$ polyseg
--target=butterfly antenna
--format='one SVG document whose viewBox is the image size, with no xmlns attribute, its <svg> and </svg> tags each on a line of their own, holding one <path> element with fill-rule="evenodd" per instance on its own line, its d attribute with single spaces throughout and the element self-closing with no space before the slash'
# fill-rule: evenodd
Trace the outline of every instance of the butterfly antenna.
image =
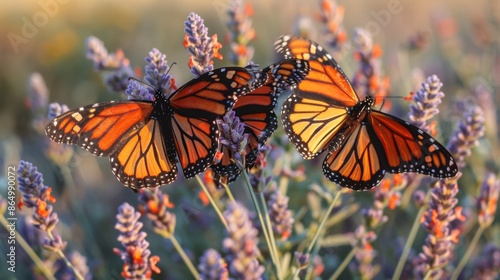
<svg viewBox="0 0 500 280">
<path fill-rule="evenodd" d="M 150 87 L 154 89 L 154 87 L 150 84 L 141 80 L 138 79 L 134 77 L 130 77 L 128 78 L 129 82 L 132 80 L 137 82 L 145 86 Z"/>
<path fill-rule="evenodd" d="M 165 84 L 168 80 L 168 75 L 173 66 L 177 64 L 176 62 L 172 62 L 168 69 L 167 70 L 162 76 L 162 80 L 159 86 L 159 89 L 162 89 Z"/>
<path fill-rule="evenodd" d="M 385 103 L 386 99 L 393 98 L 395 99 L 400 98 L 405 98 L 402 96 L 381 96 L 377 97 L 374 97 L 375 101 L 377 99 L 382 99 L 382 103 L 379 110 L 383 110 L 382 109 Z"/>
</svg>

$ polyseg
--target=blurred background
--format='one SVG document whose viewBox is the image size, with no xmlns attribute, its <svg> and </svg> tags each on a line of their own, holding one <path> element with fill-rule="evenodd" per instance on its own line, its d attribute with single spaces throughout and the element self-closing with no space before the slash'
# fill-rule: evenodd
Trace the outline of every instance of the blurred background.
<svg viewBox="0 0 500 280">
<path fill-rule="evenodd" d="M 65 190 L 63 173 L 46 155 L 47 139 L 35 126 L 33 120 L 41 112 L 33 112 L 29 94 L 29 78 L 35 72 L 41 73 L 49 92 L 48 101 L 66 104 L 70 109 L 100 101 L 124 99 L 123 95 L 110 93 L 91 61 L 85 58 L 85 41 L 90 35 L 101 39 L 110 53 L 121 49 L 134 69 L 144 69 L 144 58 L 153 47 L 167 55 L 168 63 L 177 62 L 171 71 L 178 87 L 193 78 L 188 67 L 189 54 L 183 47 L 184 23 L 189 13 L 194 12 L 203 17 L 210 34 L 216 34 L 223 46 L 219 52 L 226 57 L 228 50 L 227 12 L 229 0 L 197 1 L 193 0 L 175 1 L 126 1 L 24 0 L 26 1 L 0 1 L 0 148 L 1 178 L 5 178 L 7 166 L 17 165 L 21 159 L 32 162 L 44 175 L 45 184 L 52 186 L 58 202 L 55 206 L 62 222 L 60 231 L 70 247 L 87 255 L 89 266 L 101 268 L 101 275 L 110 275 L 121 269 L 121 260 L 112 253 L 112 248 L 119 247 L 113 226 L 117 208 L 124 200 L 136 206 L 137 195 L 119 184 L 111 172 L 107 158 L 97 158 L 78 148 L 68 167 L 76 187 L 71 193 Z M 382 47 L 382 72 L 390 79 L 391 95 L 406 96 L 412 91 L 417 91 L 424 78 L 435 73 L 442 80 L 446 105 L 439 117 L 444 124 L 440 129 L 438 139 L 446 141 L 450 136 L 455 118 L 453 103 L 472 97 L 478 86 L 483 86 L 493 97 L 493 109 L 498 103 L 497 91 L 500 84 L 500 1 L 493 0 L 471 1 L 457 0 L 440 1 L 380 0 L 368 1 L 338 1 L 345 9 L 343 24 L 347 33 L 347 41 L 351 43 L 354 27 L 364 27 L 372 33 L 374 42 Z M 273 47 L 274 40 L 281 35 L 306 31 L 310 38 L 324 45 L 319 14 L 321 8 L 319 2 L 294 0 L 284 1 L 248 0 L 253 8 L 252 24 L 257 36 L 248 44 L 255 48 L 254 62 L 266 66 L 278 60 Z M 497 172 L 499 153 L 497 143 L 498 133 L 487 129 L 488 141 L 484 141 L 472 157 L 480 159 L 464 174 L 481 174 L 488 169 Z M 198 205 L 196 181 L 180 178 L 176 182 L 161 189 L 173 196 L 172 201 L 177 205 Z M 193 229 L 188 219 L 178 218 L 177 234 L 188 241 L 194 255 L 198 257 L 214 237 L 188 238 Z M 351 49 L 347 49 L 339 62 L 350 78 L 357 67 Z M 392 113 L 405 118 L 408 110 L 406 101 L 393 101 Z M 73 211 L 83 211 L 88 217 L 92 229 L 83 229 Z M 156 246 L 168 246 L 158 237 L 151 234 L 149 241 Z M 498 114 L 492 113 L 486 121 L 493 127 L 498 120 Z M 215 61 L 215 67 L 232 65 L 227 59 Z M 303 201 L 292 200 L 290 208 L 298 209 Z M 465 182 L 476 184 L 478 177 L 464 177 Z M 4 181 L 0 180 L 0 192 L 4 193 Z"/>
</svg>

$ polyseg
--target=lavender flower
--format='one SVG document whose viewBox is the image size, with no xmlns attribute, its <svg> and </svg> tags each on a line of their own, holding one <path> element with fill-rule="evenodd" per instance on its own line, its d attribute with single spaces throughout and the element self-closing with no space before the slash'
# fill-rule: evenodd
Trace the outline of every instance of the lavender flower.
<svg viewBox="0 0 500 280">
<path fill-rule="evenodd" d="M 497 139 L 498 131 L 498 125 L 496 121 L 497 111 L 496 102 L 495 104 L 493 90 L 486 82 L 482 80 L 478 80 L 476 85 L 474 86 L 473 91 L 474 99 L 483 111 L 484 116 L 485 120 L 485 132 L 490 139 Z M 493 142 L 492 145 L 496 145 Z"/>
<path fill-rule="evenodd" d="M 145 87 L 139 82 L 135 80 L 130 81 L 125 91 L 129 100 L 153 100 L 157 90 L 159 90 L 168 96 L 172 91 L 176 89 L 174 79 L 168 74 L 170 70 L 166 56 L 157 49 L 153 48 L 145 59 L 148 64 L 145 67 L 145 78 L 146 83 L 151 85 L 151 87 Z"/>
<path fill-rule="evenodd" d="M 277 187 L 271 188 L 265 195 L 269 198 L 267 201 L 269 211 L 269 215 L 271 219 L 271 223 L 273 228 L 273 232 L 279 234 L 284 241 L 290 236 L 292 232 L 292 228 L 294 221 L 293 215 L 292 211 L 288 209 L 288 205 L 289 197 L 281 193 Z"/>
<path fill-rule="evenodd" d="M 253 227 L 249 217 L 248 210 L 242 205 L 237 202 L 231 202 L 224 213 L 224 216 L 228 225 L 228 235 L 223 242 L 223 248 L 227 254 L 226 259 L 229 264 L 229 274 L 239 279 L 251 280 L 252 279 L 263 279 L 262 275 L 264 274 L 265 268 L 259 264 L 257 258 L 260 253 L 257 246 L 258 242 L 258 231 Z"/>
<path fill-rule="evenodd" d="M 130 65 L 129 61 L 121 50 L 117 50 L 117 52 L 109 54 L 102 41 L 92 35 L 86 39 L 86 49 L 87 47 L 86 57 L 94 62 L 94 68 L 98 71 L 103 71 L 103 79 L 110 91 L 115 92 L 125 91 L 127 87 L 129 78 L 134 76 L 134 72 Z"/>
<path fill-rule="evenodd" d="M 272 176 L 264 176 L 264 170 L 267 165 L 266 155 L 271 151 L 271 146 L 266 144 L 267 145 L 259 146 L 256 159 L 251 170 L 250 169 L 249 177 L 252 188 L 255 192 L 259 192 L 263 190 L 272 180 Z"/>
<path fill-rule="evenodd" d="M 413 199 L 415 204 L 417 208 L 420 208 L 425 205 L 425 199 L 426 195 L 424 191 L 420 190 L 416 190 L 413 194 Z"/>
<path fill-rule="evenodd" d="M 32 111 L 36 113 L 40 111 L 44 111 L 47 106 L 48 102 L 49 94 L 47 87 L 43 78 L 40 73 L 32 73 L 29 79 L 29 104 Z"/>
<path fill-rule="evenodd" d="M 204 253 L 200 260 L 200 264 L 199 262 L 198 268 L 200 272 L 200 276 L 202 280 L 227 280 L 229 279 L 227 267 L 227 264 L 217 251 L 213 249 L 207 249 Z"/>
<path fill-rule="evenodd" d="M 92 279 L 92 275 L 87 265 L 87 258 L 82 255 L 78 252 L 73 252 L 68 258 L 75 270 L 77 270 L 81 275 L 85 275 L 83 279 L 88 280 Z M 76 279 L 76 277 L 73 269 L 69 268 L 63 261 L 59 260 L 55 264 L 57 271 L 55 275 L 58 279 L 69 280 Z"/>
<path fill-rule="evenodd" d="M 25 161 L 21 161 L 18 168 L 18 189 L 22 194 L 21 208 L 24 205 L 35 210 L 33 217 L 33 223 L 35 227 L 42 231 L 51 232 L 59 221 L 56 213 L 53 212 L 53 207 L 46 201 L 55 202 L 55 198 L 51 196 L 52 189 L 44 185 L 43 180 L 43 175 L 37 171 L 37 168 L 30 163 Z"/>
<path fill-rule="evenodd" d="M 479 224 L 482 228 L 486 228 L 490 226 L 493 222 L 495 214 L 497 208 L 498 200 L 500 192 L 500 180 L 492 173 L 487 173 L 486 177 L 481 186 L 480 194 L 477 200 L 477 207 Z"/>
<path fill-rule="evenodd" d="M 41 246 L 48 251 L 57 252 L 60 257 L 68 269 L 72 270 L 72 274 L 79 279 L 84 279 L 79 270 L 73 266 L 63 253 L 67 243 L 63 241 L 59 234 L 55 231 L 55 227 L 59 221 L 57 215 L 53 210 L 53 207 L 47 202 L 55 202 L 55 198 L 51 196 L 52 189 L 44 185 L 42 173 L 38 172 L 37 168 L 30 163 L 25 161 L 21 161 L 17 170 L 18 176 L 18 189 L 22 194 L 22 199 L 18 205 L 21 209 L 24 205 L 34 210 L 32 223 L 37 229 L 46 234 L 42 242 Z M 85 277 L 90 276 L 87 273 Z"/>
<path fill-rule="evenodd" d="M 371 35 L 367 30 L 360 28 L 356 28 L 354 35 L 355 58 L 359 61 L 359 67 L 354 76 L 352 83 L 356 92 L 362 96 L 367 96 L 382 97 L 387 95 L 389 90 L 389 81 L 387 77 L 382 78 L 380 57 L 382 56 L 382 51 L 378 44 L 374 44 Z"/>
<path fill-rule="evenodd" d="M 219 128 L 220 133 L 220 137 L 219 139 L 220 145 L 224 147 L 229 150 L 238 169 L 242 170 L 245 166 L 243 153 L 247 144 L 248 140 L 248 134 L 245 133 L 245 124 L 241 122 L 234 111 L 230 111 L 221 119 L 217 119 L 217 124 Z M 219 151 L 223 150 L 219 147 Z"/>
<path fill-rule="evenodd" d="M 459 173 L 455 178 L 437 182 L 431 192 L 430 208 L 422 216 L 421 223 L 427 231 L 428 235 L 423 246 L 422 251 L 414 261 L 414 276 L 418 279 L 422 279 L 425 277 L 429 279 L 443 279 L 448 273 L 444 270 L 447 263 L 451 261 L 454 244 L 458 242 L 458 238 L 461 233 L 453 223 L 462 222 L 466 219 L 462 214 L 462 208 L 457 206 L 458 200 L 456 196 L 459 190 L 457 181 L 461 174 Z"/>
<path fill-rule="evenodd" d="M 312 272 L 313 278 L 315 278 L 322 276 L 320 275 L 324 272 L 325 266 L 322 257 L 318 255 L 315 255 L 315 256 L 312 263 L 312 268 L 313 274 Z M 301 272 L 304 273 L 304 271 Z"/>
<path fill-rule="evenodd" d="M 308 14 L 299 11 L 299 15 L 297 15 L 295 21 L 293 29 L 293 34 L 298 37 L 307 38 L 315 38 L 316 36 L 316 29 L 313 21 Z"/>
<path fill-rule="evenodd" d="M 230 51 L 228 57 L 232 63 L 241 66 L 245 66 L 253 57 L 255 48 L 248 46 L 248 43 L 255 38 L 255 31 L 252 26 L 252 22 L 250 18 L 253 14 L 253 10 L 250 4 L 245 2 L 244 0 L 231 0 L 228 6 L 229 8 L 227 12 L 229 17 L 227 24 L 229 31 Z"/>
<path fill-rule="evenodd" d="M 497 279 L 500 272 L 500 248 L 494 244 L 488 244 L 483 250 L 483 251 L 480 255 L 480 257 L 475 263 L 472 277 L 469 279 L 479 279 L 490 280 Z"/>
<path fill-rule="evenodd" d="M 54 102 L 56 103 L 50 103 L 48 109 L 48 119 L 51 120 L 60 115 L 68 111 L 69 111 L 69 109 L 67 105 L 58 103 Z"/>
<path fill-rule="evenodd" d="M 339 53 L 346 49 L 347 45 L 347 34 L 344 27 L 342 26 L 342 22 L 344 18 L 344 7 L 339 5 L 335 0 L 320 0 L 321 9 L 320 10 L 320 20 L 323 25 L 322 27 L 322 31 L 325 37 L 326 42 L 334 51 L 334 53 Z"/>
<path fill-rule="evenodd" d="M 310 254 L 303 254 L 305 253 L 295 251 L 294 254 L 297 265 L 299 270 L 302 270 L 308 267 L 310 260 Z"/>
<path fill-rule="evenodd" d="M 484 135 L 485 130 L 484 125 L 485 121 L 482 109 L 476 105 L 471 105 L 464 113 L 463 118 L 458 123 L 457 127 L 448 144 L 447 148 L 453 156 L 457 163 L 457 166 L 461 169 L 466 165 L 465 158 L 471 155 L 471 148 L 478 145 L 478 139 Z"/>
<path fill-rule="evenodd" d="M 377 235 L 372 231 L 368 231 L 364 225 L 360 225 L 354 233 L 354 238 L 357 243 L 353 245 L 358 248 L 355 255 L 355 258 L 358 262 L 357 268 L 355 269 L 360 275 L 360 279 L 372 279 L 378 274 L 380 270 L 379 266 L 373 264 L 373 261 L 376 255 L 376 252 L 373 248 L 371 244 L 375 239 L 376 241 Z"/>
<path fill-rule="evenodd" d="M 49 92 L 42 76 L 40 73 L 32 73 L 29 79 L 29 88 L 28 103 L 27 105 L 33 117 L 32 126 L 39 134 L 43 134 L 44 129 L 46 125 L 47 121 L 45 117 L 45 111 L 47 107 L 49 95 Z"/>
<path fill-rule="evenodd" d="M 141 189 L 138 199 L 141 204 L 142 210 L 147 216 L 152 223 L 154 228 L 155 232 L 164 237 L 167 238 L 173 235 L 174 233 L 176 222 L 176 215 L 166 210 L 175 206 L 170 202 L 168 195 L 164 194 L 157 188 L 156 188 L 152 190 Z"/>
<path fill-rule="evenodd" d="M 431 134 L 431 125 L 427 122 L 435 115 L 439 113 L 437 106 L 443 101 L 441 101 L 444 96 L 444 93 L 440 91 L 442 84 L 439 79 L 436 75 L 428 76 L 426 83 L 422 83 L 422 87 L 414 94 L 413 98 L 413 102 L 410 106 L 409 118 L 411 123 L 416 126 Z"/>
<path fill-rule="evenodd" d="M 212 58 L 222 59 L 222 55 L 217 52 L 222 46 L 218 41 L 216 33 L 211 37 L 208 36 L 208 28 L 204 25 L 203 20 L 200 16 L 194 13 L 190 13 L 190 14 L 185 22 L 185 28 L 184 30 L 186 34 L 184 40 L 184 47 L 191 53 L 190 58 L 189 65 L 191 73 L 198 76 L 214 69 Z"/>
<path fill-rule="evenodd" d="M 114 252 L 121 257 L 124 262 L 122 269 L 121 276 L 127 279 L 150 279 L 152 275 L 152 272 L 159 273 L 159 269 L 155 266 L 159 259 L 157 256 L 150 257 L 151 253 L 149 249 L 149 242 L 145 239 L 147 235 L 145 232 L 141 231 L 143 224 L 137 220 L 142 216 L 132 206 L 127 203 L 123 203 L 119 208 L 118 213 L 116 217 L 117 221 L 115 227 L 120 233 L 117 239 L 122 245 L 124 250 L 116 249 L 115 247 Z"/>
</svg>

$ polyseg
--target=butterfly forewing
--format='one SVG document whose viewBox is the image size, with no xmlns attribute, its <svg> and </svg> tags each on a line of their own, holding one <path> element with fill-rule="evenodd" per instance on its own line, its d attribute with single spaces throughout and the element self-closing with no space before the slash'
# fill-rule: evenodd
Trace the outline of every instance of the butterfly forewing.
<svg viewBox="0 0 500 280">
<path fill-rule="evenodd" d="M 309 62 L 310 71 L 294 92 L 299 96 L 315 99 L 339 106 L 354 106 L 359 100 L 348 79 L 332 56 L 321 47 L 314 42 L 306 39 L 287 36 L 281 36 L 275 43 L 275 47 L 279 53 L 284 53 L 287 58 L 295 58 L 305 60 Z"/>
<path fill-rule="evenodd" d="M 71 144 L 75 144 L 98 156 L 108 156 L 122 147 L 120 143 L 125 132 L 145 125 L 152 113 L 154 108 L 150 102 L 138 102 L 122 101 L 118 102 L 99 103 L 83 107 L 66 112 L 52 120 L 46 128 L 46 133 L 50 139 L 59 143 Z"/>
<path fill-rule="evenodd" d="M 170 106 L 174 109 L 175 113 L 187 116 L 199 115 L 208 119 L 214 119 L 222 115 L 233 107 L 236 98 L 249 92 L 252 88 L 251 82 L 254 76 L 244 68 L 236 67 L 228 67 L 226 68 L 220 68 L 202 75 L 185 84 L 170 96 L 169 101 Z"/>
</svg>

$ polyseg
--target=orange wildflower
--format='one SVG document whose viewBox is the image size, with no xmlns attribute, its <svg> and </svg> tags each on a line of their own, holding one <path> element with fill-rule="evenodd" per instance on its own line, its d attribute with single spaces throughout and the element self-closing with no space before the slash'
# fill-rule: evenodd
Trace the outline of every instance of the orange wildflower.
<svg viewBox="0 0 500 280">
<path fill-rule="evenodd" d="M 382 56 L 383 54 L 382 48 L 381 48 L 379 44 L 374 44 L 372 50 L 372 57 L 374 58 L 378 58 Z"/>
<path fill-rule="evenodd" d="M 56 198 L 51 195 L 52 191 L 52 188 L 48 187 L 46 193 L 47 191 L 47 198 L 51 203 L 55 203 L 56 202 Z"/>
<path fill-rule="evenodd" d="M 160 257 L 158 256 L 153 256 L 149 259 L 150 265 L 150 267 L 152 271 L 158 274 L 161 272 L 159 268 L 155 265 L 160 261 Z"/>
<path fill-rule="evenodd" d="M 47 203 L 45 201 L 39 200 L 38 199 L 37 208 L 37 214 L 43 218 L 47 218 L 48 217 L 50 213 L 47 209 Z"/>
<path fill-rule="evenodd" d="M 19 210 L 22 210 L 23 205 L 24 207 L 24 202 L 22 197 L 21 196 L 18 202 L 17 206 Z"/>
<path fill-rule="evenodd" d="M 219 52 L 219 51 L 222 47 L 222 45 L 218 40 L 217 34 L 214 34 L 212 37 L 213 50 L 212 57 L 222 60 L 223 58 L 223 57 Z"/>
<path fill-rule="evenodd" d="M 208 206 L 210 202 L 208 197 L 206 193 L 204 191 L 200 191 L 199 193 L 198 191 L 198 197 L 204 206 Z"/>
<path fill-rule="evenodd" d="M 147 208 L 149 213 L 156 214 L 159 212 L 159 208 L 158 201 L 156 200 L 149 200 L 147 203 Z"/>
</svg>

